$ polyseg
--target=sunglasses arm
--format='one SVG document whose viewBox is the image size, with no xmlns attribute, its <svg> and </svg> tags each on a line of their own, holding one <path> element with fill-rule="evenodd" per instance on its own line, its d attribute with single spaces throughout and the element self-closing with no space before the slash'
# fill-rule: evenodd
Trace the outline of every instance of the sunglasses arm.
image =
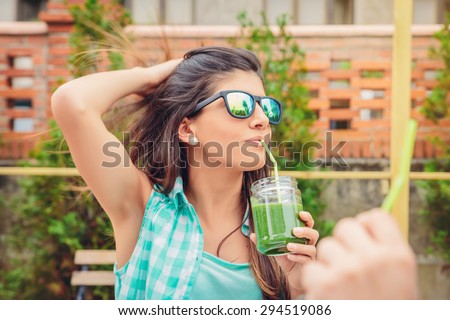
<svg viewBox="0 0 450 320">
<path fill-rule="evenodd" d="M 195 113 L 201 109 L 205 107 L 211 103 L 222 97 L 222 94 L 220 93 L 218 93 L 214 95 L 201 102 L 197 105 L 195 109 L 192 113 L 192 114 Z"/>
</svg>

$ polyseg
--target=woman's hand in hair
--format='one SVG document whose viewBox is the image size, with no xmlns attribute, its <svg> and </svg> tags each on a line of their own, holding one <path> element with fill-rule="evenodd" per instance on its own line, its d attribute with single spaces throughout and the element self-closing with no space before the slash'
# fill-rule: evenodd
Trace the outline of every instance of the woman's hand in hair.
<svg viewBox="0 0 450 320">
<path fill-rule="evenodd" d="M 174 70 L 183 59 L 179 58 L 180 59 L 174 59 L 146 68 L 142 68 L 143 72 L 145 72 L 148 76 L 148 81 L 143 88 L 135 93 L 139 95 L 144 96 L 150 93 L 160 85 Z"/>
<path fill-rule="evenodd" d="M 291 288 L 291 296 L 295 297 L 305 292 L 301 286 L 301 276 L 303 265 L 308 262 L 315 260 L 316 256 L 316 248 L 315 246 L 319 237 L 319 232 L 313 229 L 314 224 L 314 220 L 309 212 L 301 211 L 299 214 L 301 220 L 305 222 L 305 227 L 294 228 L 293 233 L 297 238 L 307 238 L 307 244 L 289 243 L 287 247 L 291 253 L 286 255 L 274 257 L 281 268 L 285 273 Z M 256 237 L 254 233 L 251 236 L 252 241 L 256 243 Z"/>
</svg>

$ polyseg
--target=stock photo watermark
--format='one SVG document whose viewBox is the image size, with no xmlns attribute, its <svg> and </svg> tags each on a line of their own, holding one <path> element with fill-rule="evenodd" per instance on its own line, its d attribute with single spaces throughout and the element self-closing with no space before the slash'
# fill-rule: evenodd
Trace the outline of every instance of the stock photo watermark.
<svg viewBox="0 0 450 320">
<path fill-rule="evenodd" d="M 178 146 L 174 145 L 174 140 L 158 142 L 150 141 L 144 142 L 129 140 L 129 133 L 125 132 L 122 137 L 122 142 L 112 141 L 104 144 L 102 150 L 107 159 L 102 162 L 102 167 L 111 168 L 120 166 L 125 167 L 131 167 L 131 160 L 128 155 L 135 149 L 140 160 L 141 156 L 146 160 L 138 166 L 143 168 L 149 165 L 158 163 L 163 167 L 169 165 L 158 159 L 170 159 L 170 165 L 177 165 L 183 168 L 191 167 L 196 168 L 203 166 L 210 168 L 216 168 L 223 167 L 230 168 L 237 165 L 234 160 L 238 159 L 238 165 L 245 169 L 252 169 L 267 158 L 266 150 L 261 145 L 257 145 L 253 142 L 240 142 L 234 141 L 224 145 L 216 141 L 210 141 L 192 146 L 180 142 Z M 309 141 L 297 147 L 294 141 L 269 141 L 268 146 L 271 151 L 281 150 L 285 151 L 280 157 L 283 161 L 286 169 L 294 169 L 300 165 L 311 168 L 330 167 L 336 164 L 340 167 L 349 167 L 340 152 L 348 141 L 339 141 L 334 146 L 333 137 L 333 132 L 329 131 L 325 134 L 325 143 L 314 141 Z M 311 155 L 323 150 L 323 158 L 317 158 Z M 182 153 L 186 156 L 189 152 L 197 156 L 187 156 L 181 158 Z M 273 166 L 269 160 L 269 167 Z"/>
</svg>

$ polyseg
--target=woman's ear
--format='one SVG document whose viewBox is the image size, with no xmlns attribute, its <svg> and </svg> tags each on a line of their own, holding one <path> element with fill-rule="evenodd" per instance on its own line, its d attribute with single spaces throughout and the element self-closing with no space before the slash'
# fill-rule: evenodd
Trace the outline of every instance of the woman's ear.
<svg viewBox="0 0 450 320">
<path fill-rule="evenodd" d="M 189 137 L 193 135 L 194 133 L 193 129 L 192 131 L 193 123 L 193 122 L 187 118 L 185 117 L 181 122 L 178 129 L 178 133 L 180 141 L 182 141 L 188 144 L 189 144 Z"/>
</svg>

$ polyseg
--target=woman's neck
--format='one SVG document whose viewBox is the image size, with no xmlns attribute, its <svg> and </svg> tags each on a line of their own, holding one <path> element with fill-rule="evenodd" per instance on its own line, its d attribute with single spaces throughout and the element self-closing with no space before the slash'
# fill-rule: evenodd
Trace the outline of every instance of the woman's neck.
<svg viewBox="0 0 450 320">
<path fill-rule="evenodd" d="M 188 173 L 189 181 L 185 193 L 189 201 L 194 207 L 201 220 L 208 224 L 215 223 L 222 221 L 236 221 L 240 222 L 245 208 L 241 198 L 243 178 L 243 172 L 228 169 L 214 168 L 199 168 L 197 169 L 190 169 Z"/>
</svg>

